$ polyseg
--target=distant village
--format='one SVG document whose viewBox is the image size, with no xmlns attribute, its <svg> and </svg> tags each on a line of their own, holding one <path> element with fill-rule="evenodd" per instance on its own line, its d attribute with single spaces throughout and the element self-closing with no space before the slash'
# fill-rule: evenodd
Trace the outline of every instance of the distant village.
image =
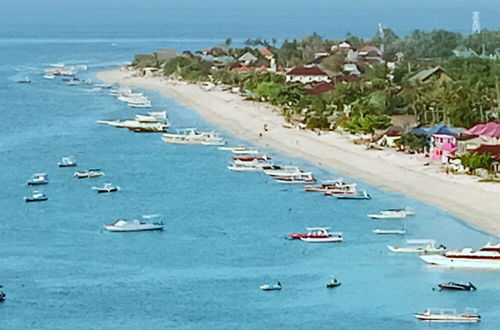
<svg viewBox="0 0 500 330">
<path fill-rule="evenodd" d="M 232 91 L 246 98 L 270 103 L 279 107 L 287 125 L 291 127 L 307 128 L 319 132 L 340 129 L 351 133 L 354 143 L 364 143 L 370 148 L 390 147 L 412 153 L 425 153 L 431 161 L 442 163 L 447 172 L 480 174 L 483 178 L 494 181 L 499 180 L 500 164 L 500 95 L 498 83 L 500 72 L 500 49 L 484 43 L 480 44 L 480 52 L 465 46 L 467 40 L 473 40 L 479 36 L 471 36 L 459 45 L 449 43 L 447 56 L 420 58 L 403 50 L 401 44 L 412 45 L 412 38 L 386 40 L 392 33 L 381 29 L 374 39 L 366 41 L 353 37 L 338 41 L 323 40 L 317 33 L 300 40 L 284 41 L 280 48 L 276 46 L 276 41 L 247 40 L 245 47 L 231 48 L 231 38 L 222 44 L 194 52 L 185 51 L 178 55 L 174 49 L 162 49 L 152 54 L 136 55 L 132 67 L 138 76 L 164 76 L 201 84 L 208 91 L 213 90 Z M 495 36 L 500 36 L 499 31 L 493 31 Z"/>
</svg>

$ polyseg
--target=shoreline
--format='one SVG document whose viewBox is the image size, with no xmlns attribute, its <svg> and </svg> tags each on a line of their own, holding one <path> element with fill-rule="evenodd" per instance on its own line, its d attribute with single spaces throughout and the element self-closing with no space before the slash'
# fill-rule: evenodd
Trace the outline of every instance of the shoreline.
<svg viewBox="0 0 500 330">
<path fill-rule="evenodd" d="M 193 110 L 210 122 L 225 129 L 230 133 L 264 147 L 269 147 L 287 155 L 305 159 L 315 164 L 380 187 L 438 207 L 495 236 L 500 237 L 500 184 L 488 183 L 479 183 L 472 177 L 464 175 L 454 175 L 442 173 L 437 166 L 423 166 L 429 160 L 417 155 L 408 155 L 389 150 L 366 150 L 365 146 L 353 144 L 345 135 L 329 131 L 319 135 L 312 131 L 283 127 L 283 118 L 272 110 L 276 107 L 263 103 L 243 100 L 240 96 L 229 92 L 213 91 L 206 91 L 197 85 L 180 82 L 169 81 L 161 77 L 132 77 L 130 73 L 116 69 L 96 73 L 98 78 L 107 83 L 116 83 L 136 88 L 156 90 L 186 107 Z M 268 131 L 263 131 L 264 124 L 268 126 Z"/>
</svg>

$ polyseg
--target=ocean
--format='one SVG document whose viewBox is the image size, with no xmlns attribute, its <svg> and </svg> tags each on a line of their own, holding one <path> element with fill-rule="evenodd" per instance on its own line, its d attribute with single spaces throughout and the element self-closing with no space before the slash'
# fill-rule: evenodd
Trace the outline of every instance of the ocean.
<svg viewBox="0 0 500 330">
<path fill-rule="evenodd" d="M 391 254 L 385 245 L 404 245 L 406 239 L 432 238 L 450 248 L 478 247 L 498 239 L 435 207 L 350 178 L 374 197 L 368 201 L 339 201 L 319 194 L 303 192 L 300 187 L 276 183 L 259 173 L 232 173 L 226 168 L 231 155 L 214 147 L 165 145 L 158 134 L 139 134 L 96 124 L 97 119 L 127 119 L 139 112 L 101 91 L 91 91 L 92 86 L 67 86 L 63 81 L 42 79 L 43 71 L 50 63 L 85 64 L 89 69 L 78 76 L 96 81 L 95 73 L 132 60 L 133 54 L 150 52 L 160 48 L 197 49 L 208 47 L 231 37 L 238 43 L 248 38 L 295 38 L 314 31 L 328 37 L 343 37 L 347 32 L 371 37 L 380 21 L 402 35 L 416 29 L 445 28 L 467 34 L 472 10 L 480 10 L 483 28 L 499 29 L 499 5 L 493 1 L 377 1 L 321 1 L 314 3 L 281 1 L 182 1 L 89 1 L 81 2 L 55 1 L 18 1 L 5 5 L 0 15 L 0 187 L 0 284 L 8 299 L 0 305 L 1 329 L 368 329 L 412 329 L 429 328 L 412 316 L 428 307 L 456 308 L 477 307 L 483 319 L 475 328 L 494 329 L 500 325 L 498 272 L 454 270 L 429 267 L 416 256 Z M 218 129 L 230 145 L 249 144 L 206 121 L 194 112 L 155 92 L 142 91 L 151 98 L 154 111 L 167 110 L 174 128 Z M 123 234 L 106 232 L 102 225 L 120 218 L 137 218 L 144 214 L 161 214 L 166 231 Z M 405 237 L 374 235 L 371 229 L 400 227 L 400 220 L 372 221 L 365 215 L 382 209 L 409 206 L 418 212 L 406 221 L 408 233 Z M 345 234 L 343 243 L 317 245 L 283 239 L 287 232 L 303 231 L 306 226 L 328 226 Z M 27 204 L 22 199 L 32 191 L 25 183 L 36 172 L 47 172 L 51 183 L 41 189 L 49 196 L 48 202 Z M 81 169 L 101 168 L 107 176 L 83 181 L 72 177 L 74 170 L 57 168 L 61 156 L 74 155 Z M 275 162 L 299 165 L 323 180 L 343 176 L 300 159 L 290 158 L 268 149 Z M 440 292 L 431 290 L 440 282 L 469 281 L 479 287 L 477 292 Z M 109 181 L 123 188 L 119 193 L 98 196 L 91 188 Z M 279 292 L 262 292 L 258 286 L 280 280 L 284 288 Z M 324 286 L 334 276 L 343 284 L 329 291 Z M 470 326 L 440 325 L 440 329 L 462 329 Z M 31 84 L 15 83 L 27 75 L 33 80 Z"/>
</svg>

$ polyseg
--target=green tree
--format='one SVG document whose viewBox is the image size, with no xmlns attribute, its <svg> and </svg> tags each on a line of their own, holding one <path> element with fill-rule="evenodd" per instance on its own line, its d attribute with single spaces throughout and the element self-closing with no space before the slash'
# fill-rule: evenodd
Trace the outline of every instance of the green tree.
<svg viewBox="0 0 500 330">
<path fill-rule="evenodd" d="M 490 153 L 483 154 L 472 152 L 473 153 L 469 153 L 463 154 L 460 158 L 461 162 L 464 167 L 469 169 L 470 172 L 474 171 L 474 170 L 482 168 L 485 169 L 490 170 L 492 163 L 492 157 Z"/>
</svg>

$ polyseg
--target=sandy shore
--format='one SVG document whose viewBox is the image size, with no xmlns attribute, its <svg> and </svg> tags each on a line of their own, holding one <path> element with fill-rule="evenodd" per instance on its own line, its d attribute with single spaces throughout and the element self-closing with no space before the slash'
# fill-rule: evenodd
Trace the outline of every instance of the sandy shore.
<svg viewBox="0 0 500 330">
<path fill-rule="evenodd" d="M 423 166 L 428 160 L 415 156 L 406 155 L 390 150 L 373 150 L 367 151 L 365 146 L 355 145 L 345 136 L 337 133 L 330 132 L 326 134 L 318 135 L 313 132 L 283 127 L 283 119 L 273 111 L 273 107 L 262 103 L 245 101 L 237 95 L 226 92 L 207 91 L 196 85 L 191 85 L 180 82 L 171 82 L 161 78 L 130 77 L 130 73 L 117 70 L 99 72 L 98 78 L 108 83 L 118 83 L 132 87 L 159 90 L 165 95 L 175 99 L 181 104 L 196 111 L 206 119 L 236 135 L 263 146 L 270 147 L 289 155 L 306 159 L 314 163 L 331 169 L 339 173 L 349 176 L 439 207 L 496 236 L 500 236 L 500 184 L 488 183 L 478 183 L 475 178 L 463 175 L 448 175 L 439 170 L 438 166 Z M 270 128 L 267 132 L 263 132 L 264 123 Z"/>
</svg>

